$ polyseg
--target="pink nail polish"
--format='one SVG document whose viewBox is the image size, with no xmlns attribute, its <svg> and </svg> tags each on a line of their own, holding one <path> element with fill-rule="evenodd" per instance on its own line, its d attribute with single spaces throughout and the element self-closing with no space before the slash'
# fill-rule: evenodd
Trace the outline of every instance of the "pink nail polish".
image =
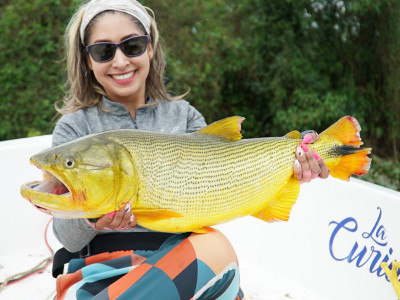
<svg viewBox="0 0 400 300">
<path fill-rule="evenodd" d="M 320 158 L 320 156 L 314 151 L 312 151 L 313 154 L 316 160 L 319 160 Z"/>
<path fill-rule="evenodd" d="M 301 143 L 310 143 L 312 140 L 312 136 L 308 134 L 306 134 L 303 139 L 303 142 Z"/>
<path fill-rule="evenodd" d="M 305 152 L 309 152 L 310 148 L 309 150 L 309 147 L 305 144 L 303 142 L 302 147 L 304 151 Z"/>
<path fill-rule="evenodd" d="M 110 213 L 108 215 L 109 218 L 113 218 L 116 212 L 115 211 Z"/>
</svg>

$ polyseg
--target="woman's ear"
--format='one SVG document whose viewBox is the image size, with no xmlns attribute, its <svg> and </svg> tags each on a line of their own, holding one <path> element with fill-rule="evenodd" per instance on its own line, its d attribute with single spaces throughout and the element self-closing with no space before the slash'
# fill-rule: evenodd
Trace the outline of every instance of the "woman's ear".
<svg viewBox="0 0 400 300">
<path fill-rule="evenodd" d="M 150 42 L 148 45 L 147 53 L 148 51 L 148 56 L 150 61 L 153 59 L 154 55 L 153 47 L 152 46 Z"/>
</svg>

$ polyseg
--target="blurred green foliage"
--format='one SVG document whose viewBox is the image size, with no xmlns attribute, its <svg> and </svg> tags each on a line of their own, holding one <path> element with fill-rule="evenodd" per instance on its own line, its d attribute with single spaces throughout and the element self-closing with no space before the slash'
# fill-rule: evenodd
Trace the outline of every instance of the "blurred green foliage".
<svg viewBox="0 0 400 300">
<path fill-rule="evenodd" d="M 54 103 L 61 95 L 60 88 L 63 84 L 65 67 L 59 62 L 62 58 L 62 34 L 72 12 L 69 1 L 41 0 L 34 1 L 14 0 L 0 2 L 0 118 L 0 140 L 10 139 L 47 133 L 51 132 L 53 119 L 55 115 Z"/>
<path fill-rule="evenodd" d="M 209 122 L 235 114 L 247 117 L 242 129 L 246 137 L 267 136 L 279 136 L 294 129 L 302 130 L 311 129 L 321 131 L 344 115 L 352 115 L 358 119 L 363 129 L 362 138 L 374 150 L 378 168 L 381 158 L 390 159 L 397 168 L 399 158 L 400 92 L 400 0 L 239 0 L 235 1 L 213 0 L 143 0 L 142 3 L 152 8 L 167 50 L 169 89 L 176 94 L 191 90 L 188 100 L 201 111 Z M 3 0 L 0 4 L 0 140 L 51 133 L 55 115 L 54 103 L 61 98 L 65 75 L 62 34 L 79 1 L 69 0 Z"/>
</svg>

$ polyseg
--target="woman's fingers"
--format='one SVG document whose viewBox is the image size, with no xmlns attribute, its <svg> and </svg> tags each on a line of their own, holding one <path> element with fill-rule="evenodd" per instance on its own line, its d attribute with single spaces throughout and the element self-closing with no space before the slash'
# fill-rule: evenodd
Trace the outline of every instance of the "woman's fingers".
<svg viewBox="0 0 400 300">
<path fill-rule="evenodd" d="M 110 224 L 112 220 L 109 216 L 110 215 L 104 215 L 98 219 L 94 226 L 94 228 L 98 231 L 100 231 L 104 229 Z"/>
<path fill-rule="evenodd" d="M 301 181 L 303 176 L 302 173 L 302 171 L 300 163 L 296 157 L 295 159 L 294 167 L 293 170 L 294 168 L 294 173 L 298 180 Z"/>
<path fill-rule="evenodd" d="M 329 171 L 324 162 L 319 156 L 316 152 L 313 151 L 304 143 L 296 149 L 296 157 L 294 167 L 294 172 L 300 183 L 310 182 L 313 178 L 314 179 L 318 177 L 325 178 L 329 176 Z M 305 140 L 311 140 L 311 135 L 310 138 Z"/>
<path fill-rule="evenodd" d="M 309 169 L 311 172 L 311 177 L 314 177 L 309 179 L 312 179 L 318 177 L 321 171 L 319 164 L 315 156 L 316 153 L 310 150 L 310 149 L 306 144 L 302 144 L 302 148 L 304 152 L 308 165 Z"/>
<path fill-rule="evenodd" d="M 313 131 L 309 133 L 308 133 L 304 136 L 303 141 L 302 143 L 305 144 L 312 143 L 316 142 L 319 136 L 317 132 Z"/>
<path fill-rule="evenodd" d="M 325 163 L 319 156 L 317 153 L 313 152 L 316 159 L 319 165 L 320 169 L 319 177 L 323 179 L 327 178 L 329 176 L 330 172 Z"/>
<path fill-rule="evenodd" d="M 311 178 L 311 173 L 309 164 L 304 151 L 302 147 L 298 145 L 296 152 L 296 157 L 298 162 L 300 166 L 295 166 L 295 172 L 298 179 L 301 183 L 305 182 L 309 182 Z"/>
<path fill-rule="evenodd" d="M 131 213 L 129 218 L 129 222 L 127 226 L 127 229 L 130 229 L 136 226 L 136 219 L 132 213 Z"/>
<path fill-rule="evenodd" d="M 130 202 L 126 206 L 117 211 L 112 212 L 108 214 L 104 215 L 96 222 L 95 227 L 96 230 L 110 229 L 111 230 L 123 230 L 128 228 L 132 228 L 136 225 L 136 221 L 131 211 Z"/>
<path fill-rule="evenodd" d="M 125 214 L 124 207 L 123 208 L 115 212 L 115 214 L 113 217 L 111 222 L 108 226 L 109 229 L 113 230 L 120 229 L 121 227 L 121 222 L 123 222 L 123 219 Z"/>
</svg>

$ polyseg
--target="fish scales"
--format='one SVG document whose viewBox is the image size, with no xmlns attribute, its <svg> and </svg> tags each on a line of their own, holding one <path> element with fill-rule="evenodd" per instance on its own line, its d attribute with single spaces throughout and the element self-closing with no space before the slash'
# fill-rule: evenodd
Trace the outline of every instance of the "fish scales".
<svg viewBox="0 0 400 300">
<path fill-rule="evenodd" d="M 261 139 L 243 140 L 235 142 L 222 142 L 218 138 L 199 135 L 162 135 L 155 133 L 133 139 L 131 134 L 121 135 L 113 135 L 112 139 L 127 148 L 135 161 L 143 162 L 136 167 L 142 183 L 137 202 L 137 207 L 163 207 L 169 210 L 179 212 L 187 218 L 201 222 L 205 219 L 212 224 L 216 222 L 216 218 L 220 218 L 220 212 L 225 211 L 229 220 L 230 215 L 243 212 L 243 216 L 261 209 L 268 198 L 266 194 L 267 186 L 272 197 L 279 192 L 279 188 L 274 188 L 280 180 L 284 182 L 292 175 L 293 156 L 295 148 L 301 141 L 297 140 L 270 138 Z M 183 218 L 175 218 L 175 222 L 188 222 Z M 282 171 L 273 174 L 271 166 Z M 165 220 L 166 224 L 173 220 Z M 234 158 L 235 164 L 231 163 Z"/>
<path fill-rule="evenodd" d="M 49 149 L 32 157 L 31 162 L 63 182 L 70 192 L 62 195 L 50 192 L 56 180 L 28 183 L 21 187 L 22 195 L 42 210 L 57 217 L 71 218 L 96 217 L 120 209 L 129 201 L 138 224 L 153 230 L 172 232 L 182 232 L 186 231 L 205 232 L 205 227 L 221 223 L 246 215 L 252 215 L 265 221 L 288 220 L 291 208 L 296 201 L 299 191 L 299 181 L 293 176 L 294 152 L 302 141 L 298 132 L 289 133 L 285 137 L 242 139 L 238 129 L 243 117 L 232 117 L 214 123 L 192 134 L 173 134 L 124 129 L 96 134 Z M 332 176 L 346 180 L 352 174 L 359 175 L 368 172 L 370 160 L 367 156 L 371 148 L 361 148 L 360 127 L 354 118 L 346 116 L 321 133 L 317 142 L 309 146 L 311 150 L 317 151 L 331 172 Z"/>
</svg>

